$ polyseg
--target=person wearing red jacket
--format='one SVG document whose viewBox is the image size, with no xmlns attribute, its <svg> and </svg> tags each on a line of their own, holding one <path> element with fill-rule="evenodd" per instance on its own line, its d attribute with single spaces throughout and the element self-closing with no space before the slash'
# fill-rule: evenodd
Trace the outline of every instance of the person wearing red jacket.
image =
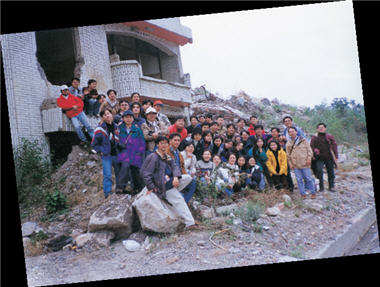
<svg viewBox="0 0 380 287">
<path fill-rule="evenodd" d="M 256 134 L 255 129 L 256 124 L 257 126 L 258 121 L 256 116 L 254 115 L 253 114 L 250 118 L 249 124 L 250 123 L 248 130 L 248 131 L 250 135 L 251 136 L 252 136 Z M 265 131 L 263 129 L 263 135 L 265 135 Z"/>
<path fill-rule="evenodd" d="M 177 116 L 175 120 L 175 123 L 169 127 L 169 135 L 173 133 L 179 133 L 181 136 L 181 141 L 185 140 L 187 136 L 187 131 L 185 127 L 185 123 L 184 118 L 183 116 Z"/>
<path fill-rule="evenodd" d="M 81 141 L 81 145 L 85 145 L 87 140 L 81 129 L 81 123 L 85 127 L 91 138 L 93 138 L 94 134 L 94 130 L 90 125 L 86 116 L 83 110 L 84 103 L 80 98 L 70 94 L 69 89 L 65 84 L 61 88 L 61 95 L 57 99 L 57 105 L 61 108 L 68 118 L 70 118 L 75 129 Z"/>
</svg>

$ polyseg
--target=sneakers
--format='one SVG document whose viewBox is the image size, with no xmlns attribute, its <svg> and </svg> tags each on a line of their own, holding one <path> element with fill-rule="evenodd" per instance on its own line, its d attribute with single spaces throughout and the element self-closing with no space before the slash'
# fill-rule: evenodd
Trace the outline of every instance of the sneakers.
<svg viewBox="0 0 380 287">
<path fill-rule="evenodd" d="M 306 194 L 302 194 L 301 197 L 302 199 L 306 199 L 307 197 L 307 195 Z"/>
<path fill-rule="evenodd" d="M 312 194 L 311 197 L 311 199 L 316 199 L 316 194 Z"/>
<path fill-rule="evenodd" d="M 335 188 L 333 187 L 332 187 L 328 189 L 330 190 L 328 191 L 332 192 L 336 192 Z"/>
</svg>

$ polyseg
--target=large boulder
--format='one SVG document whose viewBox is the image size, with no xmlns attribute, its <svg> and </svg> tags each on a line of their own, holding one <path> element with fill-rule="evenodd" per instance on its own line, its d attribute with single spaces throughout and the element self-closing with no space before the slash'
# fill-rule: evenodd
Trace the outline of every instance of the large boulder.
<svg viewBox="0 0 380 287">
<path fill-rule="evenodd" d="M 132 205 L 135 209 L 140 221 L 141 226 L 144 231 L 152 231 L 158 233 L 176 233 L 182 231 L 185 225 L 183 218 L 179 217 L 173 208 L 169 205 L 158 198 L 153 192 L 146 196 L 147 191 L 145 187 L 142 192 L 137 195 Z"/>
<path fill-rule="evenodd" d="M 132 202 L 128 195 L 111 195 L 106 202 L 95 211 L 90 218 L 88 226 L 88 232 L 107 231 L 112 231 L 115 235 L 115 239 L 126 238 L 132 233 L 133 215 Z"/>
</svg>

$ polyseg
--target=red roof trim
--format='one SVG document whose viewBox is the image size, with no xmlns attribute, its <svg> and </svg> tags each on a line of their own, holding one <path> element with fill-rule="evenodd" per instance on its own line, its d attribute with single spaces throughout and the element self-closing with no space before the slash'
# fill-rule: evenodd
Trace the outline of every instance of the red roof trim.
<svg viewBox="0 0 380 287">
<path fill-rule="evenodd" d="M 125 22 L 124 24 L 130 27 L 136 27 L 142 32 L 154 35 L 158 37 L 177 44 L 181 46 L 182 46 L 188 43 L 192 43 L 192 39 L 180 35 L 174 32 L 165 29 L 150 23 L 143 21 L 135 21 L 133 22 Z"/>
</svg>

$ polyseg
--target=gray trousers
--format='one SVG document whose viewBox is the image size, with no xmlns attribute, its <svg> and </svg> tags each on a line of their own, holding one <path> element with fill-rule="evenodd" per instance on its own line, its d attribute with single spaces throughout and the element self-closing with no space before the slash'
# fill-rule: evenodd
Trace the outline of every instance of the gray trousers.
<svg viewBox="0 0 380 287">
<path fill-rule="evenodd" d="M 183 196 L 180 192 L 182 190 L 188 185 L 189 185 L 192 180 L 191 176 L 187 174 L 183 174 L 181 178 L 180 180 L 179 178 L 179 186 L 176 188 L 172 188 L 166 191 L 166 199 L 172 204 L 172 208 L 174 209 L 178 216 L 184 219 L 185 227 L 195 224 L 194 218 L 193 217 L 189 209 L 188 205 L 187 205 Z M 146 194 L 147 190 L 147 187 L 144 187 L 142 193 Z"/>
</svg>

